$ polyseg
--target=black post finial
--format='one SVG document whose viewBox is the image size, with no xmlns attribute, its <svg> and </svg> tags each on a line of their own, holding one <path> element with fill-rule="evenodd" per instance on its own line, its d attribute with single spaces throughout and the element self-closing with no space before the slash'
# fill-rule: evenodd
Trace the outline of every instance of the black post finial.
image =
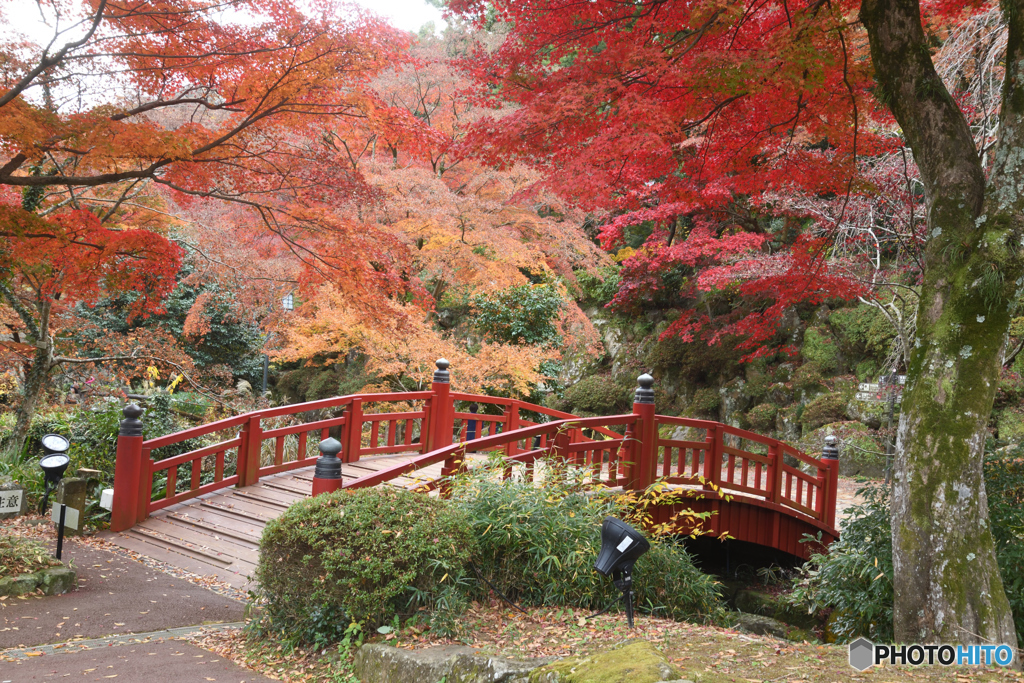
<svg viewBox="0 0 1024 683">
<path fill-rule="evenodd" d="M 338 456 L 342 450 L 342 444 L 337 440 L 333 438 L 329 438 L 320 442 L 318 447 L 321 454 L 316 463 L 314 473 L 314 478 L 319 479 L 342 479 L 342 474 L 341 469 L 342 464 Z"/>
<path fill-rule="evenodd" d="M 437 368 L 433 375 L 433 382 L 446 383 L 450 383 L 450 374 L 448 370 L 450 363 L 446 358 L 441 358 L 437 360 L 435 364 Z"/>
<path fill-rule="evenodd" d="M 654 392 L 652 388 L 654 383 L 654 378 L 649 374 L 646 373 L 637 378 L 638 385 L 635 391 L 634 403 L 639 403 L 654 404 Z"/>
<path fill-rule="evenodd" d="M 120 423 L 119 436 L 143 436 L 143 425 L 141 418 L 144 412 L 137 404 L 129 403 L 124 406 L 122 413 L 124 418 Z"/>
<path fill-rule="evenodd" d="M 824 438 L 825 444 L 822 453 L 822 459 L 839 461 L 839 451 L 838 438 L 834 435 L 829 435 Z"/>
</svg>

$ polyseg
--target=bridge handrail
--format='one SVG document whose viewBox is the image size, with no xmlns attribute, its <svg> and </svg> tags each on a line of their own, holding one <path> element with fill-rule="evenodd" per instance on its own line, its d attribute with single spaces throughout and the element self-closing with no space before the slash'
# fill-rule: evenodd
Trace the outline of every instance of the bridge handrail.
<svg viewBox="0 0 1024 683">
<path fill-rule="evenodd" d="M 420 451 L 412 460 L 343 484 L 346 489 L 370 486 L 443 461 L 442 479 L 461 469 L 460 450 L 504 450 L 508 477 L 514 462 L 526 463 L 530 476 L 535 459 L 555 455 L 593 469 L 595 481 L 640 490 L 660 479 L 690 487 L 703 481 L 703 488 L 761 497 L 766 501 L 809 516 L 834 529 L 838 461 L 815 459 L 779 440 L 709 420 L 656 415 L 650 376 L 643 376 L 631 414 L 584 418 L 516 399 L 450 391 L 446 361 L 428 391 L 356 394 L 259 410 L 144 441 L 139 408 L 127 405 L 118 442 L 111 530 L 126 530 L 157 510 L 229 486 L 248 487 L 264 476 L 311 465 L 317 455 L 315 444 L 334 432 L 343 447 L 338 457 L 351 464 L 366 455 Z M 228 434 L 219 442 L 155 461 L 150 457 L 154 450 L 226 430 Z M 335 414 L 305 422 L 264 428 L 267 419 L 333 410 Z M 684 427 L 705 432 L 705 438 L 662 438 L 661 427 Z M 500 406 L 502 415 L 456 411 L 457 401 Z M 365 411 L 368 404 L 421 403 L 416 409 L 375 413 Z M 555 419 L 538 424 L 520 417 L 521 410 Z M 757 444 L 768 453 L 754 453 L 742 447 L 745 440 Z M 788 454 L 809 472 L 782 461 Z M 154 499 L 154 487 L 163 485 L 163 496 Z M 474 439 L 466 441 L 472 423 Z M 179 478 L 180 466 L 188 470 Z M 626 428 L 622 434 L 612 427 Z"/>
</svg>

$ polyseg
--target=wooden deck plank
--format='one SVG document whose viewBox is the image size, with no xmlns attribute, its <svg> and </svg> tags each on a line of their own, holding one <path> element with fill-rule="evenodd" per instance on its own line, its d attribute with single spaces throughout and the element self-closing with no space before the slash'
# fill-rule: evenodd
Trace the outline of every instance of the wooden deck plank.
<svg viewBox="0 0 1024 683">
<path fill-rule="evenodd" d="M 244 548 L 237 540 L 215 535 L 216 531 L 205 531 L 182 523 L 167 517 L 151 519 L 146 525 L 147 530 L 156 532 L 175 541 L 222 560 L 228 565 L 234 564 L 240 559 L 254 565 L 258 562 L 258 551 L 253 543 Z"/>
</svg>

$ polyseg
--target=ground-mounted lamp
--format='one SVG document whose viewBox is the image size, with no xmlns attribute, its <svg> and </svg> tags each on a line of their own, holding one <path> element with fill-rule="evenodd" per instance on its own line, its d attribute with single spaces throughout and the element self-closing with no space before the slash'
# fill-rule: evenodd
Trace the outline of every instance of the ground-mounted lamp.
<svg viewBox="0 0 1024 683">
<path fill-rule="evenodd" d="M 44 471 L 45 491 L 40 507 L 40 514 L 44 514 L 48 503 L 49 496 L 59 483 L 71 461 L 67 453 L 70 443 L 65 437 L 55 434 L 47 434 L 40 439 L 44 454 L 39 463 L 40 468 Z"/>
<path fill-rule="evenodd" d="M 625 603 L 628 623 L 631 629 L 634 625 L 633 602 L 635 595 L 632 590 L 632 569 L 637 560 L 650 549 L 650 544 L 642 534 L 629 525 L 614 517 L 607 517 L 603 522 L 601 536 L 601 549 L 595 563 L 595 570 L 603 575 L 612 577 L 614 585 L 622 592 Z"/>
</svg>

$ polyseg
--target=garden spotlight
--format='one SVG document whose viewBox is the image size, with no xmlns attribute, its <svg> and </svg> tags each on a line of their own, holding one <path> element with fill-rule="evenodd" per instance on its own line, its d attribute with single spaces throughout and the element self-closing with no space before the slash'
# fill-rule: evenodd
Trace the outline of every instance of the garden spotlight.
<svg viewBox="0 0 1024 683">
<path fill-rule="evenodd" d="M 52 491 L 60 481 L 69 465 L 70 459 L 67 454 L 70 444 L 66 438 L 56 434 L 47 434 L 40 439 L 44 453 L 38 464 L 44 472 L 45 482 L 45 492 L 40 507 L 40 514 L 45 514 L 49 496 Z"/>
<path fill-rule="evenodd" d="M 650 544 L 638 531 L 616 518 L 608 517 L 603 522 L 601 536 L 602 545 L 595 564 L 595 570 L 606 576 L 611 575 L 615 586 L 621 590 L 626 605 L 627 619 L 630 627 L 634 627 L 633 610 L 632 570 L 636 561 L 650 549 Z"/>
</svg>

